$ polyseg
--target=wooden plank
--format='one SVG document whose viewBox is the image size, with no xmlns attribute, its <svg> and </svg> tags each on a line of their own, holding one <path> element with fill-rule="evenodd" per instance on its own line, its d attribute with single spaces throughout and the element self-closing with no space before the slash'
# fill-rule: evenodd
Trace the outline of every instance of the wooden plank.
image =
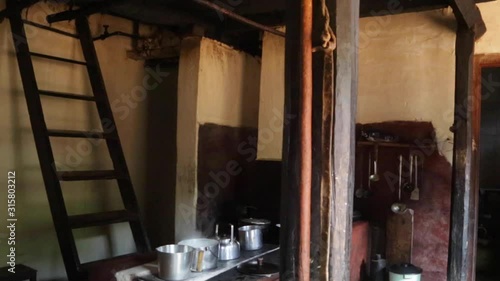
<svg viewBox="0 0 500 281">
<path fill-rule="evenodd" d="M 389 147 L 400 148 L 423 149 L 428 149 L 428 150 L 437 148 L 435 144 L 429 145 L 419 145 L 412 143 L 407 143 L 387 142 L 380 142 L 362 141 L 358 141 L 356 146 L 370 146 Z"/>
<path fill-rule="evenodd" d="M 472 29 L 476 23 L 480 20 L 482 20 L 481 15 L 473 0 L 454 0 L 450 1 L 450 5 L 453 9 L 457 20 L 460 24 L 465 25 L 468 29 Z"/>
<path fill-rule="evenodd" d="M 414 228 L 414 221 L 413 210 L 409 210 L 402 214 L 391 214 L 387 221 L 386 228 L 386 258 L 389 265 L 393 264 L 412 263 L 413 234 Z"/>
<path fill-rule="evenodd" d="M 331 229 L 331 199 L 333 184 L 333 129 L 334 85 L 334 48 L 318 49 L 313 56 L 313 170 L 312 197 L 311 248 L 311 267 L 318 270 L 311 270 L 311 280 L 329 280 L 329 273 L 328 266 L 330 249 L 329 245 Z M 324 46 L 325 22 L 329 17 L 331 8 L 335 6 L 334 0 L 329 0 L 325 2 L 328 8 L 326 13 L 321 5 L 315 5 L 314 9 L 313 36 L 313 46 Z M 329 25 L 333 29 L 332 21 L 330 19 Z M 332 48 L 335 38 L 331 38 Z"/>
<path fill-rule="evenodd" d="M 482 18 L 481 13 L 479 9 L 473 0 L 453 0 L 450 4 L 453 9 L 456 18 L 459 25 L 463 25 L 468 29 L 473 29 L 475 33 L 475 40 L 477 40 L 483 36 L 486 32 L 486 26 Z"/>
<path fill-rule="evenodd" d="M 68 219 L 70 227 L 73 229 L 92 227 L 107 225 L 138 220 L 139 216 L 135 213 L 124 210 L 119 210 L 117 211 L 113 211 L 97 213 L 69 216 Z"/>
<path fill-rule="evenodd" d="M 472 86 L 472 68 L 474 49 L 474 31 L 459 23 L 457 31 L 456 52 L 455 103 L 454 138 L 452 181 L 453 182 L 452 191 L 451 220 L 448 268 L 448 280 L 457 280 L 470 281 L 474 280 L 475 272 L 473 272 L 474 256 L 476 224 L 475 209 L 475 198 L 472 186 L 473 171 L 472 167 L 473 161 L 473 132 L 471 103 L 473 99 Z"/>
<path fill-rule="evenodd" d="M 360 16 L 363 17 L 380 16 L 378 15 L 395 14 L 422 11 L 446 8 L 449 6 L 449 1 L 445 0 L 402 0 L 398 1 L 390 0 L 361 0 L 360 7 Z M 246 1 L 237 7 L 237 11 L 241 14 L 252 18 L 257 15 L 271 17 L 276 13 L 285 10 L 287 0 L 277 0 L 273 1 L 263 0 L 254 0 L 250 1 Z M 496 0 L 476 0 L 475 3 L 490 2 Z"/>
<path fill-rule="evenodd" d="M 96 101 L 95 97 L 91 96 L 83 95 L 79 94 L 67 93 L 55 92 L 53 91 L 39 90 L 39 94 L 42 95 L 54 97 L 72 99 L 86 101 L 91 101 L 95 102 Z"/>
<path fill-rule="evenodd" d="M 87 131 L 65 130 L 59 130 L 49 129 L 51 130 L 47 130 L 47 135 L 52 137 L 56 137 L 77 138 L 87 138 L 100 139 L 115 138 L 116 136 L 102 132 L 91 131 Z"/>
<path fill-rule="evenodd" d="M 314 93 L 313 106 L 313 168 L 312 201 L 311 211 L 312 215 L 311 230 L 311 267 L 321 269 L 311 271 L 311 280 L 328 280 L 328 263 L 329 249 L 328 244 L 330 235 L 331 203 L 332 178 L 333 172 L 333 105 L 334 99 L 333 76 L 334 72 L 333 65 L 333 51 L 326 52 L 316 52 L 313 57 L 313 89 Z"/>
<path fill-rule="evenodd" d="M 126 0 L 107 0 L 84 6 L 82 8 L 74 10 L 68 10 L 54 14 L 48 15 L 46 18 L 47 22 L 50 24 L 61 21 L 68 21 L 76 19 L 78 17 L 84 17 L 93 14 L 107 11 L 109 9 L 114 6 L 117 6 L 124 3 Z"/>
<path fill-rule="evenodd" d="M 29 53 L 34 57 L 38 57 L 51 60 L 59 61 L 67 63 L 77 64 L 82 65 L 86 65 L 86 62 L 80 61 L 64 58 L 49 55 L 33 52 Z"/>
<path fill-rule="evenodd" d="M 359 15 L 359 0 L 337 0 L 334 16 L 335 20 L 335 31 L 337 38 L 337 46 L 335 62 L 336 67 L 335 94 L 335 112 L 333 148 L 334 160 L 334 176 L 332 200 L 332 227 L 330 251 L 330 277 L 334 276 L 335 280 L 348 281 L 350 277 L 350 259 L 352 224 L 352 214 L 354 191 L 355 134 L 355 126 L 357 102 L 358 80 L 358 53 Z"/>
<path fill-rule="evenodd" d="M 105 180 L 122 179 L 127 177 L 113 170 L 97 170 L 95 171 L 61 171 L 57 173 L 60 181 L 78 181 L 99 180 Z"/>
</svg>

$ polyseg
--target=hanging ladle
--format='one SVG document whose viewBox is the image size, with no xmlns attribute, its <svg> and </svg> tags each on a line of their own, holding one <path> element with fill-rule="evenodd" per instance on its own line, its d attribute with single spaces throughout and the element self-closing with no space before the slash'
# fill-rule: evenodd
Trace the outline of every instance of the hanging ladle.
<svg viewBox="0 0 500 281">
<path fill-rule="evenodd" d="M 399 214 L 403 213 L 407 210 L 406 205 L 401 202 L 402 182 L 402 177 L 403 161 L 403 157 L 401 154 L 399 157 L 399 166 L 398 195 L 398 202 L 394 203 L 391 205 L 391 209 L 394 213 Z"/>
<path fill-rule="evenodd" d="M 378 159 L 378 146 L 379 145 L 375 144 L 375 151 L 374 156 L 375 158 L 373 164 L 374 166 L 373 171 L 374 169 L 373 174 L 371 174 L 369 178 L 371 182 L 376 182 L 380 180 L 380 178 L 378 174 L 378 169 L 377 165 Z"/>
<path fill-rule="evenodd" d="M 373 192 L 372 191 L 371 184 L 371 180 L 369 176 L 367 186 L 368 184 L 368 188 L 366 191 L 365 189 L 364 198 L 367 198 L 371 196 Z M 372 169 L 372 154 L 370 151 L 369 155 L 368 164 L 368 174 L 371 175 Z"/>
<path fill-rule="evenodd" d="M 413 184 L 413 174 L 414 160 L 415 156 L 410 152 L 409 159 L 410 164 L 409 171 L 409 176 L 408 181 L 406 181 L 403 185 L 403 190 L 409 193 L 411 193 L 415 188 L 415 186 Z"/>
<path fill-rule="evenodd" d="M 364 176 L 363 169 L 363 151 L 359 151 L 358 155 L 359 155 L 358 159 L 356 160 L 361 160 L 356 162 L 356 166 L 358 170 L 360 177 L 360 187 L 355 191 L 355 195 L 357 198 L 361 198 L 365 197 L 365 194 L 366 192 L 363 185 L 364 179 L 365 181 L 363 174 Z"/>
</svg>

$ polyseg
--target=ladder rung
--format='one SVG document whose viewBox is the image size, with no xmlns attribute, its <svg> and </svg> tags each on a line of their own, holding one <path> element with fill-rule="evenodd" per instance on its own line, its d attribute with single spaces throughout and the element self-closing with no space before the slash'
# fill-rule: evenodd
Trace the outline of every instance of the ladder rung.
<svg viewBox="0 0 500 281">
<path fill-rule="evenodd" d="M 41 24 L 31 21 L 27 20 L 23 20 L 23 23 L 28 25 L 32 26 L 49 31 L 59 34 L 63 35 L 77 39 L 79 39 L 79 36 L 76 34 L 53 28 L 49 26 Z"/>
<path fill-rule="evenodd" d="M 129 211 L 123 210 L 118 211 L 113 211 L 98 213 L 79 215 L 69 216 L 68 219 L 70 227 L 74 229 L 107 225 L 118 223 L 133 221 L 140 219 L 137 214 Z"/>
<path fill-rule="evenodd" d="M 75 181 L 96 180 L 105 180 L 122 179 L 126 179 L 127 177 L 113 170 L 97 170 L 93 171 L 61 171 L 56 173 L 60 181 Z"/>
<path fill-rule="evenodd" d="M 101 132 L 84 131 L 64 130 L 48 130 L 48 135 L 52 137 L 58 137 L 79 138 L 83 138 L 104 139 L 108 139 L 112 138 L 110 134 L 108 134 Z"/>
<path fill-rule="evenodd" d="M 89 101 L 96 101 L 96 98 L 93 96 L 89 96 L 77 94 L 67 93 L 55 92 L 51 91 L 39 90 L 40 95 L 41 95 L 64 98 L 80 100 Z"/>
<path fill-rule="evenodd" d="M 34 56 L 43 58 L 48 59 L 65 62 L 70 63 L 83 65 L 87 65 L 87 63 L 86 62 L 78 61 L 70 59 L 58 57 L 53 56 L 49 55 L 32 52 L 29 53 L 33 56 Z"/>
</svg>

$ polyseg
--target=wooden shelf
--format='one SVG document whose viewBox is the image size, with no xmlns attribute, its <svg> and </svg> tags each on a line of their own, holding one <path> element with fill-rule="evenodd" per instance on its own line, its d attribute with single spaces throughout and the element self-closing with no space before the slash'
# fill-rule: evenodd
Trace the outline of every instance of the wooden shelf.
<svg viewBox="0 0 500 281">
<path fill-rule="evenodd" d="M 357 144 L 359 146 L 374 146 L 378 145 L 380 147 L 387 147 L 400 148 L 421 149 L 435 149 L 437 145 L 419 145 L 407 143 L 387 142 L 382 142 L 362 141 L 358 141 Z"/>
</svg>

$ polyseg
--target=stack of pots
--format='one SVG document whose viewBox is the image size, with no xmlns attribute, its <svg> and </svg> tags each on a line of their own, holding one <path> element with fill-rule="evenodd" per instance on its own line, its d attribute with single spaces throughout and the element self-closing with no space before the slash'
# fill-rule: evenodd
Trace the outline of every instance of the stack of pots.
<svg viewBox="0 0 500 281">
<path fill-rule="evenodd" d="M 266 229 L 266 225 L 257 224 L 245 225 L 238 228 L 240 243 L 234 238 L 234 226 L 230 224 L 231 230 L 231 234 L 229 238 L 223 237 L 219 237 L 218 228 L 218 224 L 216 227 L 216 235 L 215 239 L 201 238 L 183 240 L 176 244 L 162 246 L 157 248 L 159 269 L 159 278 L 166 280 L 182 280 L 186 278 L 191 271 L 196 272 L 202 272 L 216 268 L 218 260 L 224 261 L 240 258 L 240 249 L 247 251 L 260 250 L 263 246 L 263 233 Z"/>
</svg>

